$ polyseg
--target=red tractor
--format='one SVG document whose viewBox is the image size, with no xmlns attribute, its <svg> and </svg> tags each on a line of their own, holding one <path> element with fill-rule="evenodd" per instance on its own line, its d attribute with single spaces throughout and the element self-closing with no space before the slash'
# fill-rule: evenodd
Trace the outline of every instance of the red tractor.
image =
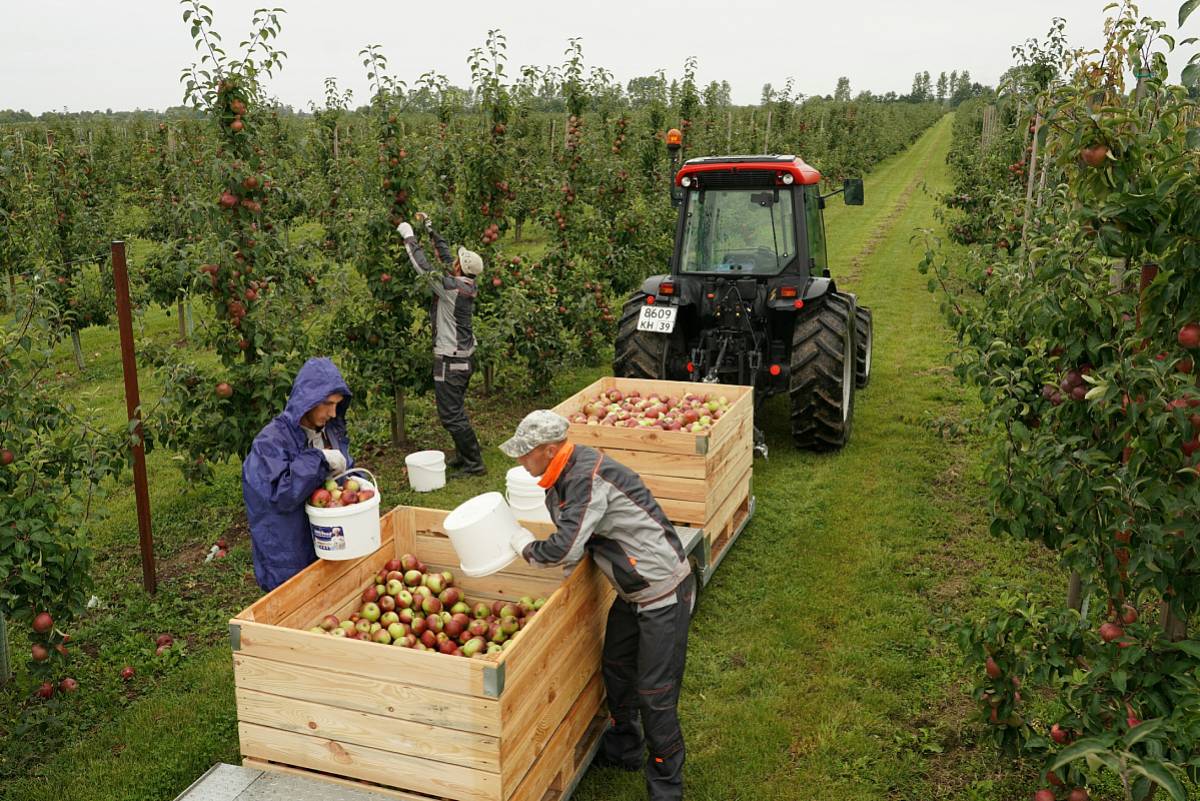
<svg viewBox="0 0 1200 801">
<path fill-rule="evenodd" d="M 842 192 L 847 205 L 863 205 L 862 179 L 848 179 L 832 194 L 820 195 L 820 173 L 793 155 L 724 156 L 691 159 L 676 171 L 681 138 L 674 129 L 666 137 L 672 158 L 672 201 L 679 209 L 670 275 L 651 276 L 625 303 L 615 344 L 614 373 L 618 376 L 752 385 L 755 389 L 756 420 L 767 398 L 786 391 L 791 399 L 791 432 L 798 448 L 819 451 L 836 450 L 850 437 L 855 389 L 866 386 L 871 373 L 872 315 L 852 294 L 839 291 L 828 267 L 823 212 L 827 198 Z M 756 447 L 765 455 L 765 444 L 756 425 Z"/>
</svg>

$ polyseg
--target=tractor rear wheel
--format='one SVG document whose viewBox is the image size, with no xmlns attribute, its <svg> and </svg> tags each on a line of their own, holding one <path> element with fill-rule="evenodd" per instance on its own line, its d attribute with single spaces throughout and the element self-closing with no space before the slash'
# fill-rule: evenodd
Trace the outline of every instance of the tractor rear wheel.
<svg viewBox="0 0 1200 801">
<path fill-rule="evenodd" d="M 686 343 L 678 325 L 671 335 L 637 330 L 637 326 L 640 310 L 645 304 L 644 295 L 637 293 L 625 302 L 620 319 L 614 347 L 613 374 L 620 377 L 686 381 L 689 377 L 686 368 Z"/>
<path fill-rule="evenodd" d="M 873 327 L 871 311 L 867 307 L 856 306 L 856 354 L 855 383 L 857 388 L 862 388 L 867 386 L 870 380 L 872 361 Z"/>
<path fill-rule="evenodd" d="M 855 383 L 856 345 L 856 307 L 853 299 L 837 293 L 828 293 L 820 305 L 797 320 L 793 332 L 789 391 L 792 407 L 791 415 L 793 436 L 796 446 L 805 450 L 830 451 L 839 449 L 847 443 L 851 434 Z"/>
</svg>

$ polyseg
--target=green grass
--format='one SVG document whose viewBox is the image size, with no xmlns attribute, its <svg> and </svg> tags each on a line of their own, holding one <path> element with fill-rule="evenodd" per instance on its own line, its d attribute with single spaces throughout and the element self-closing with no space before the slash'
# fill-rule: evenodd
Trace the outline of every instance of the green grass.
<svg viewBox="0 0 1200 801">
<path fill-rule="evenodd" d="M 755 464 L 756 516 L 702 595 L 693 625 L 681 712 L 688 747 L 687 796 L 693 799 L 1017 799 L 1031 796 L 1034 769 L 997 758 L 964 692 L 971 678 L 942 626 L 983 609 L 997 586 L 1057 595 L 1066 582 L 1046 553 L 1027 544 L 991 539 L 986 533 L 987 512 L 976 442 L 944 433 L 941 421 L 960 421 L 979 411 L 971 394 L 954 382 L 945 364 L 951 337 L 915 266 L 920 255 L 910 238 L 915 228 L 933 225 L 934 193 L 949 186 L 944 159 L 951 133 L 947 117 L 910 148 L 867 175 L 867 207 L 832 205 L 826 214 L 833 274 L 875 311 L 875 366 L 871 386 L 858 395 L 853 439 L 841 453 L 823 456 L 798 453 L 790 446 L 785 398 L 776 398 L 768 410 L 770 461 Z M 208 543 L 238 519 L 240 499 L 236 465 L 222 466 L 212 487 L 186 486 L 172 467 L 169 453 L 151 456 L 152 496 L 166 576 L 156 600 L 140 593 L 132 493 L 119 490 L 97 535 L 101 598 L 111 605 L 82 623 L 76 641 L 104 643 L 100 652 L 79 658 L 82 691 L 67 703 L 82 705 L 34 737 L 46 753 L 0 764 L 0 797 L 31 801 L 70 798 L 122 801 L 170 799 L 216 760 L 238 761 L 228 646 L 222 639 L 223 621 L 255 596 L 245 533 L 233 529 L 234 551 L 220 564 L 201 563 Z M 493 448 L 531 405 L 548 405 L 605 372 L 595 368 L 567 371 L 533 400 L 501 391 L 486 399 L 475 391 L 469 408 L 484 442 L 490 477 L 456 481 L 436 493 L 417 495 L 402 487 L 402 453 L 388 452 L 365 461 L 380 474 L 388 501 L 445 508 L 500 484 L 510 463 Z M 84 351 L 102 353 L 78 384 L 108 416 L 123 418 L 119 368 L 111 358 L 115 334 L 88 330 Z M 580 801 L 644 799 L 641 777 L 598 769 L 588 773 L 574 797 Z M 411 429 L 419 447 L 448 447 L 427 400 L 412 401 Z M 168 626 L 189 642 L 167 660 L 154 657 L 150 636 Z M 145 334 L 170 340 L 175 321 L 147 314 Z M 124 660 L 138 666 L 139 679 L 125 687 L 112 674 Z M 17 709 L 23 700 L 0 695 L 0 711 Z"/>
</svg>

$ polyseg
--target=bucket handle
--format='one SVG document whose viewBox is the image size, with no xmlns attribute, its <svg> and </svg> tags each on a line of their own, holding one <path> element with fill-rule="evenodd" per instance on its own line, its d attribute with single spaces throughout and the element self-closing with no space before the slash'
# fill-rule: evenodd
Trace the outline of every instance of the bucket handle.
<svg viewBox="0 0 1200 801">
<path fill-rule="evenodd" d="M 379 492 L 379 485 L 373 473 L 365 468 L 357 467 L 353 467 L 331 478 L 336 481 L 353 474 L 365 474 L 369 479 L 376 492 Z"/>
</svg>

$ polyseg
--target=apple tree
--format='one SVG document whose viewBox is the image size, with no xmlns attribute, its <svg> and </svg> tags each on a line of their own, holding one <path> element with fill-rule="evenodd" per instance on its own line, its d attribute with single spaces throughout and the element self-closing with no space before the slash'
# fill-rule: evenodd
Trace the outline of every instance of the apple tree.
<svg viewBox="0 0 1200 801">
<path fill-rule="evenodd" d="M 1106 23 L 1107 44 L 1095 54 L 1058 50 L 1056 72 L 1015 118 L 1018 133 L 1032 124 L 1026 181 L 999 191 L 992 207 L 999 224 L 965 271 L 965 286 L 931 250 L 921 268 L 932 274 L 931 286 L 950 288 L 945 307 L 961 339 L 958 373 L 978 387 L 986 409 L 994 533 L 1038 541 L 1055 552 L 1076 583 L 1067 602 L 1047 610 L 1031 599 L 1003 599 L 992 615 L 963 628 L 962 645 L 980 669 L 975 694 L 998 741 L 1013 753 L 1044 755 L 1044 783 L 1084 786 L 1105 770 L 1116 775 L 1129 799 L 1148 799 L 1158 788 L 1183 801 L 1181 777 L 1200 778 L 1195 752 L 1200 745 L 1199 641 L 1188 638 L 1188 624 L 1200 609 L 1200 402 L 1195 360 L 1200 346 L 1200 279 L 1193 267 L 1199 254 L 1192 235 L 1200 216 L 1200 193 L 1194 168 L 1195 66 L 1184 72 L 1185 86 L 1169 84 L 1166 55 L 1175 45 L 1160 23 L 1122 7 Z M 1044 688 L 1056 691 L 1060 712 L 1053 722 L 1034 721 L 1022 696 Z M 1123 85 L 1127 68 L 1139 78 L 1132 92 Z M 1000 158 L 992 166 L 1001 176 L 1008 165 Z"/>
<path fill-rule="evenodd" d="M 19 316 L 0 327 L 0 616 L 30 630 L 32 675 L 43 680 L 61 668 L 70 653 L 65 644 L 69 621 L 81 614 L 91 593 L 90 569 L 92 558 L 88 525 L 93 522 L 105 481 L 118 475 L 127 462 L 129 438 L 122 429 L 114 432 L 96 429 L 91 415 L 54 390 L 53 348 L 58 307 L 47 299 L 49 284 L 34 283 Z"/>
<path fill-rule="evenodd" d="M 274 208 L 288 199 L 269 171 L 271 154 L 260 143 L 265 92 L 262 80 L 280 67 L 286 53 L 273 48 L 280 29 L 280 9 L 255 12 L 250 35 L 240 44 L 244 51 L 236 58 L 227 55 L 212 24 L 212 12 L 202 4 L 185 0 L 184 22 L 189 23 L 202 61 L 183 71 L 186 99 L 206 114 L 215 133 L 217 165 L 215 182 L 206 201 L 211 212 L 211 233 L 200 246 L 207 262 L 197 266 L 197 291 L 207 292 L 213 305 L 214 319 L 197 331 L 201 342 L 216 351 L 217 366 L 200 365 L 163 352 L 152 354 L 164 379 L 163 410 L 152 423 L 153 436 L 185 454 L 182 467 L 189 476 L 209 477 L 212 460 L 244 456 L 260 428 L 284 407 L 296 370 L 310 354 L 311 292 L 300 269 L 277 235 Z"/>
</svg>

